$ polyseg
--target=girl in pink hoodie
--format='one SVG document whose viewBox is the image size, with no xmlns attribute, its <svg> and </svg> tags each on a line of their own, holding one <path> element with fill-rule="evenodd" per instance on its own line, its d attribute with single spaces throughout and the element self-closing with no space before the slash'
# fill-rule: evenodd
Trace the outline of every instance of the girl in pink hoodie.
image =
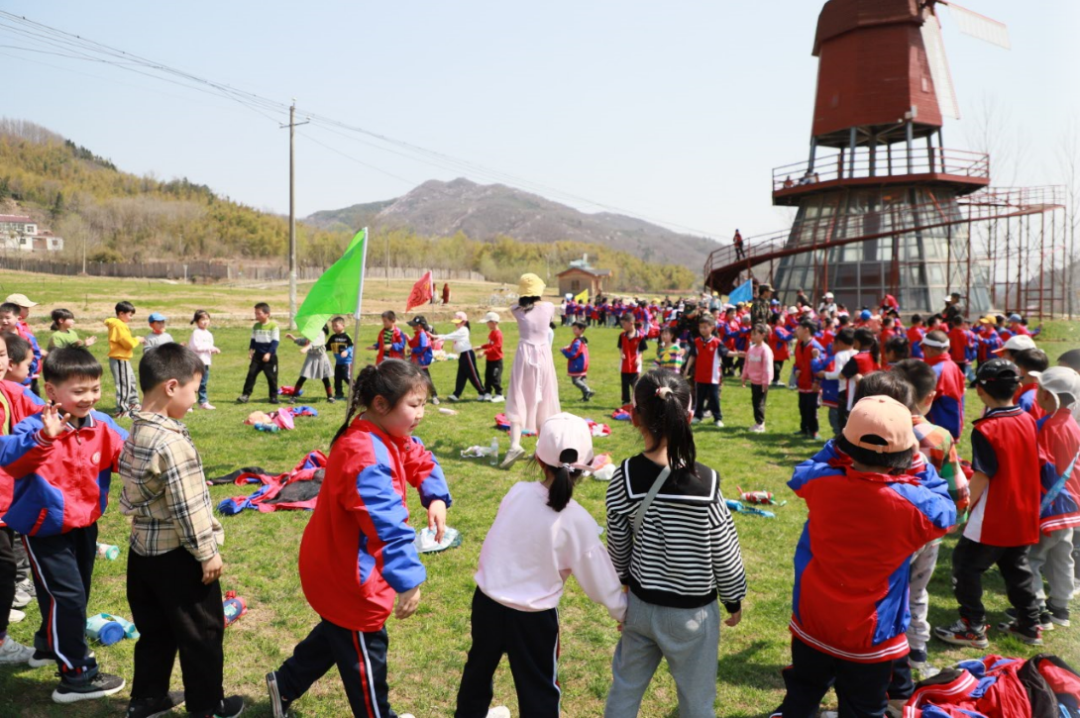
<svg viewBox="0 0 1080 718">
<path fill-rule="evenodd" d="M 742 376 L 742 386 L 745 387 L 748 379 L 751 385 L 753 410 L 755 423 L 750 429 L 753 433 L 761 433 L 765 431 L 765 411 L 768 388 L 773 379 L 773 352 L 766 342 L 770 332 L 764 324 L 756 324 L 751 331 L 751 345 L 745 353 Z"/>
</svg>

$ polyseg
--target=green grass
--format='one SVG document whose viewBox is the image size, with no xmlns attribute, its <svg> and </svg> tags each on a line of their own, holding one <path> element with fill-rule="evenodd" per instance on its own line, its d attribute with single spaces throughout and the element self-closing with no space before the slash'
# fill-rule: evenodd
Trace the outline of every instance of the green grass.
<svg viewBox="0 0 1080 718">
<path fill-rule="evenodd" d="M 720 716 L 763 716 L 780 702 L 783 689 L 780 670 L 788 662 L 792 554 L 807 511 L 785 486 L 794 465 L 814 453 L 816 445 L 793 436 L 799 422 L 794 392 L 770 391 L 767 435 L 751 435 L 750 391 L 729 383 L 722 395 L 726 429 L 702 428 L 696 432 L 700 459 L 720 471 L 726 496 L 733 497 L 737 487 L 768 490 L 789 501 L 772 520 L 736 515 L 750 585 L 741 626 L 721 631 L 717 712 Z M 442 461 L 455 500 L 448 522 L 464 534 L 462 548 L 423 558 L 429 572 L 418 613 L 407 621 L 389 621 L 391 701 L 396 710 L 427 718 L 451 715 L 469 638 L 469 605 L 480 546 L 503 495 L 515 482 L 537 478 L 521 464 L 509 473 L 489 466 L 487 460 L 461 460 L 459 451 L 473 444 L 488 445 L 494 435 L 493 418 L 501 406 L 468 402 L 453 406 L 460 413 L 451 417 L 431 409 L 417 433 Z M 251 716 L 269 716 L 262 675 L 279 665 L 318 620 L 302 596 L 296 566 L 299 542 L 309 516 L 307 512 L 247 513 L 222 520 L 226 531 L 224 590 L 235 590 L 248 601 L 250 612 L 226 631 L 226 692 L 244 694 Z M 310 449 L 326 449 L 343 416 L 344 406 L 315 401 L 320 417 L 296 420 L 296 431 L 267 436 L 243 424 L 244 416 L 266 404 L 235 405 L 246 367 L 247 331 L 230 327 L 214 332 L 223 353 L 215 358 L 209 393 L 219 410 L 190 414 L 188 423 L 210 477 L 253 463 L 280 473 L 289 469 Z M 562 651 L 560 671 L 566 717 L 600 716 L 610 679 L 610 659 L 619 634 L 603 608 L 591 603 L 571 579 L 562 603 Z M 613 425 L 611 437 L 596 439 L 597 450 L 621 459 L 641 450 L 641 440 L 627 423 L 611 421 L 610 414 L 620 401 L 614 329 L 590 329 L 591 385 L 599 392 L 593 403 L 582 404 L 558 361 L 564 409 Z M 0 716 L 103 716 L 120 714 L 127 703 L 127 690 L 108 700 L 63 708 L 50 702 L 55 679 L 52 669 L 6 668 L 0 671 Z M 100 522 L 102 541 L 123 546 L 121 560 L 97 562 L 89 611 L 128 614 L 125 590 L 127 522 L 118 510 L 119 481 L 114 482 L 112 506 Z M 337 675 L 333 671 L 295 705 L 298 716 L 348 716 L 350 712 Z M 948 577 L 954 538 L 948 538 L 931 589 L 933 623 L 952 621 L 956 612 Z M 675 686 L 662 666 L 646 696 L 641 715 L 651 717 L 677 716 Z M 133 642 L 95 648 L 102 669 L 132 677 Z M 1044 650 L 1077 663 L 1079 628 L 1049 632 Z M 577 489 L 575 497 L 603 524 L 605 484 L 589 480 Z M 1000 576 L 992 571 L 986 581 L 988 607 L 996 620 L 1007 606 Z M 495 680 L 495 701 L 518 709 L 506 662 Z M 1038 652 L 995 632 L 991 651 L 1012 656 L 1030 656 Z M 281 358 L 281 383 L 293 383 L 303 359 L 295 348 L 286 347 Z M 931 659 L 939 664 L 980 655 L 981 651 L 952 649 L 932 642 Z M 1052 358 L 1076 343 L 1074 328 L 1057 324 L 1047 330 L 1048 335 L 1075 340 L 1047 345 Z M 34 604 L 25 622 L 11 626 L 12 636 L 29 643 L 40 616 Z M 454 363 L 433 366 L 434 381 L 444 396 L 452 389 Z M 251 492 L 251 487 L 212 487 L 213 502 Z M 416 495 L 409 495 L 414 526 L 426 521 Z M 112 388 L 107 378 L 101 410 L 113 409 Z M 139 306 L 144 284 L 122 288 Z M 516 326 L 504 323 L 507 347 L 516 346 Z M 968 420 L 979 415 L 978 400 L 968 395 Z M 45 290 L 50 298 L 64 293 L 55 279 Z M 170 311 L 166 293 L 154 291 L 162 311 Z M 558 330 L 556 347 L 569 343 L 569 329 Z M 359 339 L 369 344 L 376 332 L 370 325 Z M 93 349 L 103 359 L 107 348 L 102 340 Z M 175 326 L 175 338 L 186 339 L 187 329 Z M 89 280 L 77 280 L 91 283 L 96 291 L 117 293 Z M 254 397 L 262 397 L 265 385 L 260 383 Z M 309 397 L 320 392 L 309 383 Z M 173 685 L 180 688 L 178 666 Z"/>
</svg>

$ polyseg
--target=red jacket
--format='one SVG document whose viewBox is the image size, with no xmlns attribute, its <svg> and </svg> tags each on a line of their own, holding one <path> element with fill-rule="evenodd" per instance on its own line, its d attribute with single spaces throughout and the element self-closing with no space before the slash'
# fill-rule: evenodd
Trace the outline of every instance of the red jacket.
<svg viewBox="0 0 1080 718">
<path fill-rule="evenodd" d="M 407 342 L 400 329 L 395 326 L 391 330 L 381 329 L 378 335 L 376 364 L 381 364 L 386 358 L 399 359 L 403 359 L 405 355 L 404 349 Z M 389 330 L 392 335 L 391 343 L 387 346 L 386 341 L 386 334 Z"/>
<path fill-rule="evenodd" d="M 794 355 L 795 359 L 794 365 L 798 370 L 797 386 L 800 393 L 810 393 L 819 391 L 820 387 L 812 366 L 813 354 L 815 349 L 822 355 L 826 354 L 820 344 L 814 339 L 807 342 L 796 341 Z"/>
<path fill-rule="evenodd" d="M 104 414 L 92 410 L 81 429 L 72 427 L 53 439 L 45 437 L 40 413 L 28 417 L 17 425 L 10 436 L 0 438 L 0 510 L 6 524 L 19 533 L 31 536 L 52 536 L 93 525 L 106 510 L 112 475 L 128 433 Z M 19 481 L 19 492 L 15 496 L 11 490 Z"/>
<path fill-rule="evenodd" d="M 960 327 L 955 327 L 949 331 L 948 337 L 950 345 L 949 354 L 956 364 L 963 364 L 967 362 L 966 357 L 966 353 L 969 341 L 968 332 Z"/>
<path fill-rule="evenodd" d="M 324 619 L 352 631 L 369 632 L 380 630 L 391 613 L 396 595 L 422 584 L 427 574 L 413 544 L 416 534 L 408 524 L 409 512 L 405 497 L 408 484 L 418 489 L 424 507 L 437 498 L 450 505 L 451 499 L 440 465 L 418 438 L 399 439 L 389 436 L 359 416 L 332 446 L 318 502 L 303 535 L 299 556 L 299 573 L 304 594 L 312 608 Z"/>
<path fill-rule="evenodd" d="M 1039 459 L 1041 464 L 1042 502 L 1040 529 L 1048 534 L 1054 531 L 1080 527 L 1080 466 L 1080 429 L 1069 408 L 1061 408 L 1056 413 L 1037 422 L 1038 434 Z"/>
<path fill-rule="evenodd" d="M 647 347 L 646 337 L 639 329 L 633 339 L 625 332 L 620 333 L 617 346 L 620 350 L 620 371 L 624 374 L 636 374 L 642 372 L 642 356 Z"/>
<path fill-rule="evenodd" d="M 959 440 L 964 426 L 964 413 L 966 380 L 961 370 L 948 353 L 944 353 L 932 358 L 925 358 L 924 361 L 933 368 L 938 377 L 936 396 L 926 417 L 930 422 L 947 429 L 954 438 Z"/>
<path fill-rule="evenodd" d="M 1037 380 L 1022 383 L 1017 389 L 1013 397 L 1013 403 L 1030 413 L 1037 420 L 1041 419 L 1045 414 L 1044 410 L 1039 406 L 1036 400 L 1036 396 L 1039 385 Z"/>
<path fill-rule="evenodd" d="M 970 540 L 992 546 L 1007 548 L 1033 545 L 1039 542 L 1042 487 L 1040 482 L 1033 480 L 1040 472 L 1040 457 L 1035 420 L 1018 406 L 990 410 L 974 423 L 971 436 L 974 470 L 990 476 L 989 484 L 980 498 L 970 509 L 970 516 L 963 535 Z M 989 456 L 988 466 L 983 464 Z"/>
<path fill-rule="evenodd" d="M 503 333 L 497 328 L 489 333 L 488 342 L 479 348 L 485 353 L 486 361 L 494 361 L 504 359 L 503 342 Z"/>
</svg>

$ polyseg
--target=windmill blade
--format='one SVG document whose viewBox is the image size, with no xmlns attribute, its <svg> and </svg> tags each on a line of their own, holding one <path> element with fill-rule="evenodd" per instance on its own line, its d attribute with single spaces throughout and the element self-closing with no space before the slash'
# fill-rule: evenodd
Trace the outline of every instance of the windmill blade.
<svg viewBox="0 0 1080 718">
<path fill-rule="evenodd" d="M 1006 49 L 1012 49 L 1007 26 L 1003 23 L 951 2 L 943 2 L 943 4 L 950 8 L 960 31 L 965 34 Z"/>
<path fill-rule="evenodd" d="M 954 119 L 960 119 L 960 114 L 958 105 L 945 51 L 943 38 L 939 21 L 935 16 L 929 16 L 920 29 L 927 55 L 931 77 L 934 86 L 942 116 Z"/>
</svg>

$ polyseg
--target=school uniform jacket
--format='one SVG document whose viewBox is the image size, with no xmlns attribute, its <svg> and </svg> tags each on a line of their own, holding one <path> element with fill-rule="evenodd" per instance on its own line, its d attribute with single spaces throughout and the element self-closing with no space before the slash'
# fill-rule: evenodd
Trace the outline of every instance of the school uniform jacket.
<svg viewBox="0 0 1080 718">
<path fill-rule="evenodd" d="M 1077 466 L 1080 461 L 1080 428 L 1068 408 L 1062 408 L 1038 421 L 1038 445 L 1040 453 L 1042 493 L 1040 528 L 1046 534 L 1059 530 L 1080 527 L 1080 471 Z"/>
<path fill-rule="evenodd" d="M 1032 415 L 1037 421 L 1045 416 L 1043 409 L 1037 404 L 1036 399 L 1037 392 L 1039 385 L 1036 379 L 1026 383 L 1022 383 L 1015 392 L 1013 398 L 1013 403 Z"/>
<path fill-rule="evenodd" d="M 452 503 L 441 466 L 418 438 L 400 439 L 388 436 L 364 418 L 356 418 L 331 449 L 319 500 L 303 535 L 299 556 L 299 573 L 304 594 L 312 608 L 324 619 L 352 631 L 369 632 L 380 630 L 392 611 L 396 595 L 420 585 L 426 578 L 426 572 L 413 545 L 416 533 L 409 525 L 409 512 L 405 497 L 409 484 L 416 488 L 425 507 L 437 499 Z"/>
<path fill-rule="evenodd" d="M 906 634 L 909 622 L 908 591 L 911 553 L 944 534 L 956 520 L 956 508 L 932 466 L 921 461 L 925 481 L 911 475 L 896 476 L 855 471 L 835 449 L 829 449 L 834 463 L 815 458 L 798 465 L 788 485 L 807 502 L 810 515 L 796 549 L 793 612 L 790 628 L 794 636 L 813 648 L 840 659 L 861 663 L 879 663 L 903 657 L 909 652 Z"/>
<path fill-rule="evenodd" d="M 503 360 L 504 356 L 503 343 L 503 334 L 498 328 L 488 334 L 488 343 L 481 346 L 480 350 L 485 354 L 486 360 L 490 362 Z"/>
<path fill-rule="evenodd" d="M 813 352 L 816 348 L 819 353 L 819 358 L 825 355 L 825 351 L 816 340 L 810 339 L 807 343 L 796 342 L 795 349 L 795 366 L 798 371 L 797 388 L 800 393 L 812 393 L 819 390 L 818 380 L 813 367 Z"/>
<path fill-rule="evenodd" d="M 575 377 L 586 376 L 589 368 L 589 359 L 588 346 L 586 342 L 579 338 L 575 338 L 569 346 L 561 349 L 562 354 L 568 359 L 567 372 L 570 377 Z"/>
<path fill-rule="evenodd" d="M 128 433 L 106 415 L 93 410 L 82 427 L 76 428 L 69 424 L 68 430 L 51 439 L 42 434 L 43 424 L 40 413 L 29 416 L 17 425 L 11 435 L 0 439 L 0 507 L 7 507 L 2 521 L 19 533 L 31 536 L 55 536 L 92 525 L 106 511 L 111 478 Z M 1 493 L 14 485 L 8 501 Z"/>
<path fill-rule="evenodd" d="M 392 333 L 390 345 L 386 344 L 386 329 L 381 330 L 378 335 L 376 364 L 381 364 L 386 358 L 403 359 L 406 340 L 399 328 L 395 326 L 390 330 Z"/>
<path fill-rule="evenodd" d="M 625 331 L 618 336 L 618 347 L 620 351 L 620 371 L 624 374 L 639 374 L 642 370 L 642 363 L 643 355 L 647 348 L 647 341 L 643 332 L 638 330 L 635 337 L 629 337 Z"/>
<path fill-rule="evenodd" d="M 694 338 L 690 345 L 689 356 L 694 357 L 694 381 L 699 384 L 722 384 L 722 360 L 728 353 L 726 348 L 718 337 L 712 335 L 707 341 L 699 336 Z"/>
<path fill-rule="evenodd" d="M 1032 416 L 1016 406 L 988 410 L 983 417 L 975 421 L 971 432 L 972 464 L 974 470 L 988 476 L 991 480 L 979 500 L 973 505 L 963 535 L 972 541 L 992 546 L 1008 548 L 1033 545 L 1039 542 L 1041 483 L 1033 480 L 1039 473 L 1039 453 L 1036 422 Z"/>
<path fill-rule="evenodd" d="M 781 362 L 787 361 L 790 357 L 790 343 L 795 336 L 791 333 L 777 326 L 772 327 L 769 338 L 769 344 L 773 353 L 774 361 Z"/>
<path fill-rule="evenodd" d="M 907 331 L 907 336 L 909 343 L 912 358 L 924 358 L 922 346 L 922 341 L 926 333 L 926 328 L 918 326 L 912 326 Z"/>
<path fill-rule="evenodd" d="M 937 394 L 925 417 L 931 422 L 948 430 L 956 440 L 960 439 L 964 424 L 965 378 L 959 367 L 946 352 L 936 357 L 923 360 L 933 368 L 938 377 L 936 390 Z"/>
<path fill-rule="evenodd" d="M 414 336 L 407 341 L 411 350 L 410 359 L 413 363 L 422 368 L 429 367 L 433 360 L 433 353 L 431 341 L 427 332 L 422 329 L 418 328 Z"/>
</svg>

